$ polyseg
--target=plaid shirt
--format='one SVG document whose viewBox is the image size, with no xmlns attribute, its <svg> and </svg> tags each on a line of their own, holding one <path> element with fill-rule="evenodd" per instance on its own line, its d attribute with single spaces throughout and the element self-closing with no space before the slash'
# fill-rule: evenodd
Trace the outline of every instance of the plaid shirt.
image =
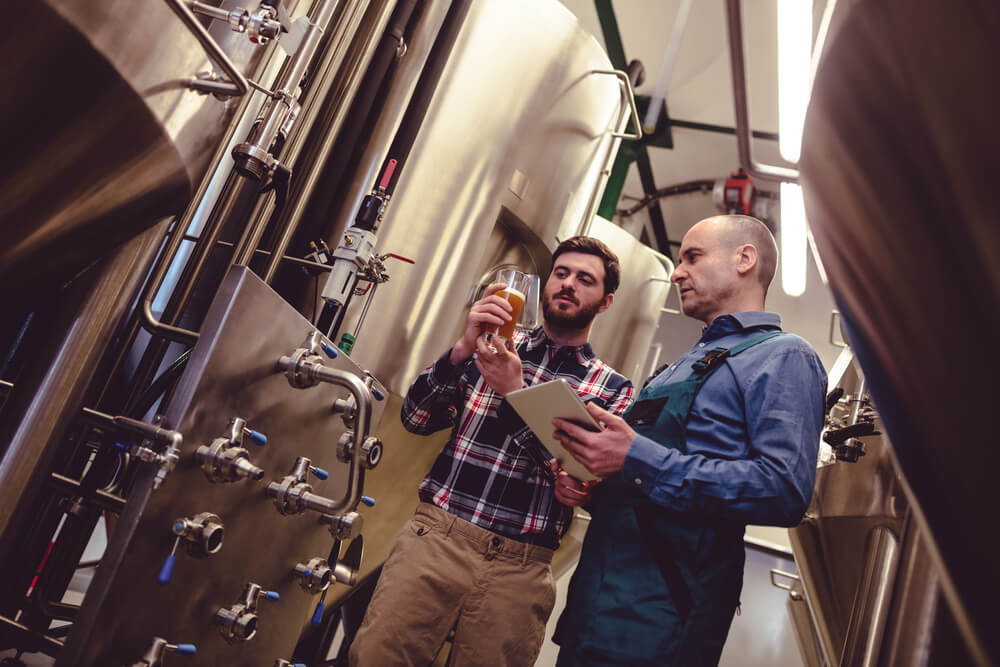
<svg viewBox="0 0 1000 667">
<path fill-rule="evenodd" d="M 544 462 L 552 457 L 507 402 L 487 385 L 471 359 L 455 367 L 449 360 L 450 349 L 414 381 L 402 406 L 402 422 L 408 431 L 424 435 L 452 426 L 452 435 L 419 488 L 420 499 L 484 528 L 520 541 L 555 549 L 572 516 L 572 511 L 554 498 L 553 477 Z M 632 383 L 595 356 L 589 343 L 575 347 L 558 347 L 540 327 L 529 333 L 516 332 L 513 340 L 522 363 L 525 386 L 563 378 L 586 400 L 590 398 L 616 415 L 624 412 L 632 399 Z"/>
</svg>

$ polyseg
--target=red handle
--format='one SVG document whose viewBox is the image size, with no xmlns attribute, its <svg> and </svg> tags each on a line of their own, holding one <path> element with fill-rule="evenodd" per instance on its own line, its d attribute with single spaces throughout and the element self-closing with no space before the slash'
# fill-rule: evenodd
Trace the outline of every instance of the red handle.
<svg viewBox="0 0 1000 667">
<path fill-rule="evenodd" d="M 379 189 L 385 190 L 387 187 L 391 179 L 397 164 L 398 163 L 396 159 L 390 159 L 388 162 L 379 185 Z"/>
</svg>

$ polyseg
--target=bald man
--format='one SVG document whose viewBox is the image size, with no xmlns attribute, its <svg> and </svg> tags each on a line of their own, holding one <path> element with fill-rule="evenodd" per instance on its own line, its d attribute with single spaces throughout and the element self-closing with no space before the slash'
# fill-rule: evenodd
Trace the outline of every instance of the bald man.
<svg viewBox="0 0 1000 667">
<path fill-rule="evenodd" d="M 684 237 L 672 281 L 679 286 L 684 314 L 706 324 L 700 339 L 683 357 L 653 375 L 623 419 L 590 404 L 587 410 L 606 427 L 593 433 L 564 420 L 554 420 L 556 434 L 570 452 L 603 482 L 588 488 L 560 470 L 555 495 L 564 505 L 587 505 L 592 518 L 555 637 L 561 648 L 557 665 L 658 665 L 701 666 L 717 664 L 740 596 L 744 562 L 743 534 L 747 524 L 793 526 L 800 520 L 812 496 L 827 378 L 816 352 L 801 338 L 781 331 L 779 315 L 764 311 L 765 297 L 778 260 L 774 238 L 762 222 L 749 216 L 718 216 L 697 222 Z"/>
</svg>

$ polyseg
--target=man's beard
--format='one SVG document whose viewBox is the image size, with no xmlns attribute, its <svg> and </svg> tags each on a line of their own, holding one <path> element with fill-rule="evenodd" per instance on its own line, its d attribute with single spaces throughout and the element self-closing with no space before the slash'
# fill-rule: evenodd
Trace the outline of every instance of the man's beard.
<svg viewBox="0 0 1000 667">
<path fill-rule="evenodd" d="M 555 307 L 547 294 L 543 294 L 542 304 L 545 321 L 549 324 L 565 330 L 580 330 L 585 329 L 599 312 L 603 299 L 589 305 L 581 305 L 579 310 L 574 315 L 564 314 Z"/>
</svg>

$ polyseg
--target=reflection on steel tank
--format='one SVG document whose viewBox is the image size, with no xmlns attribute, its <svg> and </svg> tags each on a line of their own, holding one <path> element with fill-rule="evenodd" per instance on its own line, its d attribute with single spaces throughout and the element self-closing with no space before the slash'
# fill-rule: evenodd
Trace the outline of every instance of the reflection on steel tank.
<svg viewBox="0 0 1000 667">
<path fill-rule="evenodd" d="M 594 214 L 609 165 L 619 142 L 610 133 L 623 127 L 629 112 L 616 77 L 595 71 L 612 69 L 597 40 L 583 30 L 573 15 L 557 2 L 479 2 L 472 5 L 380 228 L 379 252 L 395 252 L 413 258 L 416 263 L 394 269 L 393 280 L 379 288 L 352 356 L 395 392 L 403 394 L 416 375 L 458 337 L 472 288 L 497 265 L 514 263 L 528 272 L 547 276 L 550 254 L 558 242 L 579 232 Z M 333 247 L 373 180 L 356 178 L 329 245 Z M 378 126 L 357 173 L 372 173 L 382 163 L 388 143 L 376 143 L 385 129 Z M 342 331 L 353 331 L 359 315 L 356 309 L 347 317 Z"/>
<path fill-rule="evenodd" d="M 1000 228 L 996 178 L 1000 141 L 996 118 L 996 88 L 987 82 L 997 65 L 996 35 L 1000 29 L 1000 7 L 992 0 L 949 3 L 915 0 L 908 2 L 839 2 L 827 20 L 803 134 L 801 169 L 806 210 L 815 241 L 854 349 L 882 418 L 919 524 L 938 567 L 942 591 L 975 664 L 1000 663 L 1000 635 L 997 631 L 996 593 L 1000 588 L 1000 535 L 996 529 L 996 474 L 1000 458 L 991 418 L 995 413 L 1000 363 L 993 349 L 1000 336 Z"/>
<path fill-rule="evenodd" d="M 214 150 L 246 94 L 221 98 L 193 90 L 186 83 L 213 69 L 224 80 L 225 74 L 212 64 L 193 32 L 165 2 L 44 0 L 17 6 L 17 29 L 8 31 L 0 46 L 4 68 L 4 98 L 0 105 L 0 136 L 8 156 L 0 178 L 0 298 L 40 278 L 62 278 L 164 217 L 182 209 L 204 172 Z M 252 76 L 273 46 L 261 47 L 217 21 L 209 31 L 238 71 Z"/>
</svg>

